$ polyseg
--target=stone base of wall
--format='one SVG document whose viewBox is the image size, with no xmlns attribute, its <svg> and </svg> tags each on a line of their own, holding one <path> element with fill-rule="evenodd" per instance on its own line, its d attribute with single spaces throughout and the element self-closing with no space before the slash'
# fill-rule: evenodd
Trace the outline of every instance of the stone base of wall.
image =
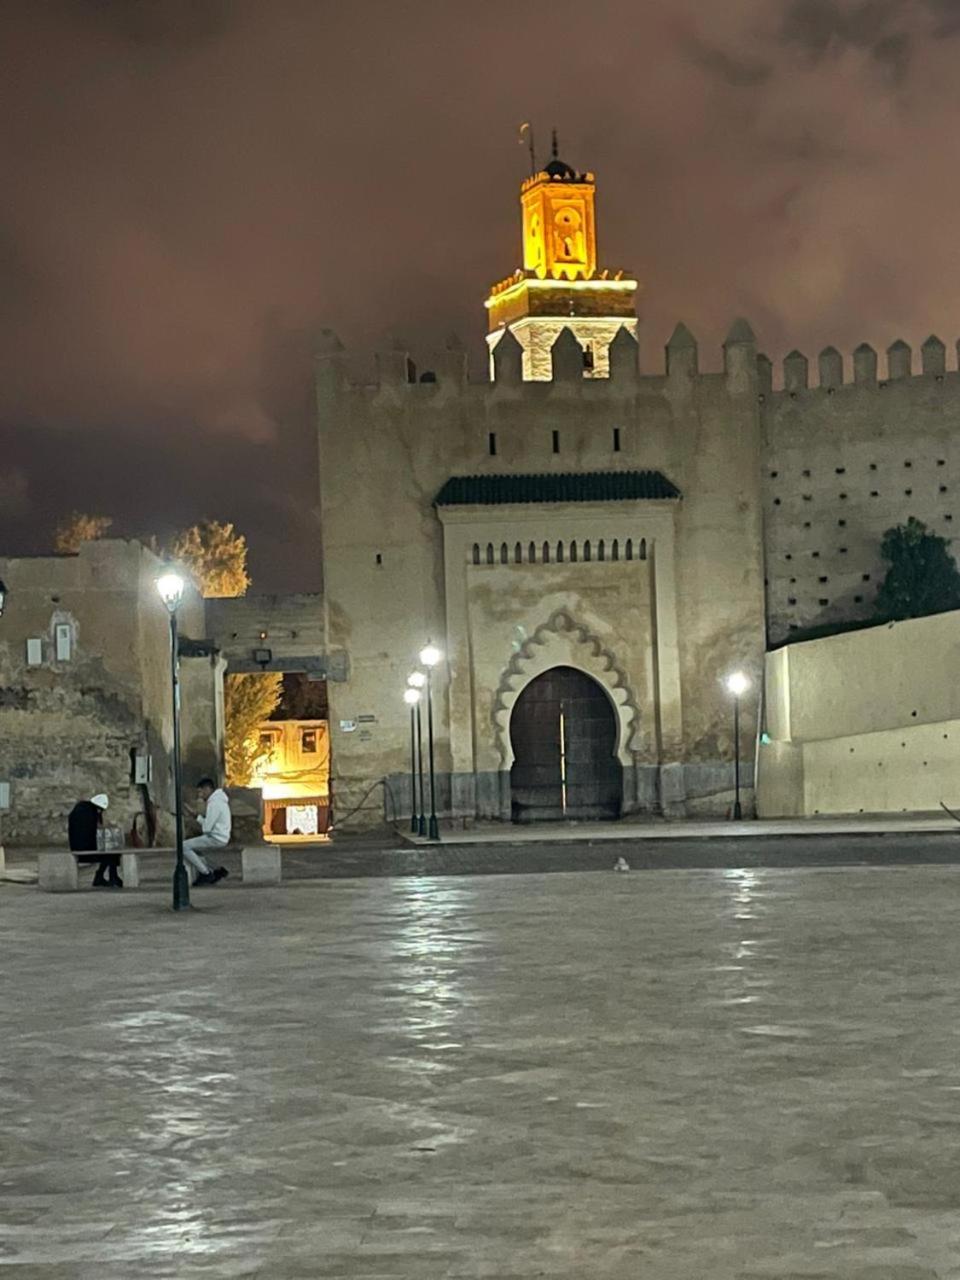
<svg viewBox="0 0 960 1280">
<path fill-rule="evenodd" d="M 661 766 L 641 765 L 623 769 L 623 817 L 648 815 L 668 818 L 728 816 L 734 805 L 734 767 L 732 762 L 676 763 Z M 478 820 L 511 822 L 510 772 L 487 771 L 478 773 L 437 773 L 435 781 L 437 815 L 446 823 L 466 827 Z M 409 822 L 411 810 L 411 776 L 407 773 L 387 778 L 383 809 L 376 806 L 377 795 L 371 798 L 375 802 L 351 818 L 349 825 L 339 824 L 341 829 L 368 829 L 386 824 Z M 745 817 L 754 815 L 753 763 L 741 763 L 741 804 Z M 429 777 L 425 779 L 426 812 L 430 812 Z"/>
</svg>

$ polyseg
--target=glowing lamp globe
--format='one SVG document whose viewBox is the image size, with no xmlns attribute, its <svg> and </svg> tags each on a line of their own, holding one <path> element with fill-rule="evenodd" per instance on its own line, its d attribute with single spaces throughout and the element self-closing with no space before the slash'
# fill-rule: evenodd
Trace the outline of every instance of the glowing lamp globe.
<svg viewBox="0 0 960 1280">
<path fill-rule="evenodd" d="M 161 598 L 168 609 L 173 612 L 177 609 L 182 599 L 184 587 L 184 578 L 174 573 L 167 573 L 157 579 L 156 586 Z"/>
<path fill-rule="evenodd" d="M 425 686 L 427 678 L 423 672 L 415 671 L 408 678 L 407 683 L 412 689 L 417 690 L 421 689 Z"/>
<path fill-rule="evenodd" d="M 412 707 L 418 703 L 420 698 L 419 690 L 415 688 L 407 688 L 404 692 L 404 700 L 406 704 Z"/>
<path fill-rule="evenodd" d="M 442 659 L 443 655 L 441 650 L 433 644 L 429 644 L 420 652 L 419 659 L 422 665 L 428 668 L 436 666 Z"/>
<path fill-rule="evenodd" d="M 728 690 L 733 696 L 738 698 L 744 694 L 750 687 L 750 680 L 744 673 L 739 671 L 733 673 L 726 678 L 726 686 Z"/>
</svg>

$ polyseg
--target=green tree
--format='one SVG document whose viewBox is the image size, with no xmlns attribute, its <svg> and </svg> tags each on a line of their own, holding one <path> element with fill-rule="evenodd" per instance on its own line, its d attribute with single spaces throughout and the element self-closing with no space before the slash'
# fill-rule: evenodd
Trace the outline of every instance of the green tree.
<svg viewBox="0 0 960 1280">
<path fill-rule="evenodd" d="M 77 554 L 83 542 L 97 540 L 104 538 L 113 523 L 112 517 L 75 512 L 58 526 L 55 535 L 55 549 L 58 554 Z"/>
<path fill-rule="evenodd" d="M 225 757 L 227 784 L 233 786 L 248 786 L 257 764 L 265 753 L 260 745 L 258 731 L 260 724 L 270 718 L 282 697 L 282 673 L 226 675 L 224 682 Z"/>
<path fill-rule="evenodd" d="M 247 545 L 244 535 L 237 533 L 233 524 L 214 521 L 204 521 L 176 535 L 169 549 L 171 557 L 177 560 L 192 574 L 204 598 L 238 597 L 244 595 L 251 581 L 247 572 Z"/>
<path fill-rule="evenodd" d="M 960 572 L 950 552 L 947 540 L 929 531 L 922 521 L 911 516 L 906 523 L 888 529 L 883 536 L 881 553 L 889 568 L 877 594 L 876 611 L 881 619 L 897 620 L 924 616 L 960 607 Z"/>
</svg>

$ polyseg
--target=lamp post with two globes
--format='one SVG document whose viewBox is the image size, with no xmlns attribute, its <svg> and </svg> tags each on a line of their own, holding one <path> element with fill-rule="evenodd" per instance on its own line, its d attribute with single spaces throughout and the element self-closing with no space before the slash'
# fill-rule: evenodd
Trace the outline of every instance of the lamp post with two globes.
<svg viewBox="0 0 960 1280">
<path fill-rule="evenodd" d="M 741 820 L 742 812 L 740 796 L 740 700 L 742 696 L 750 687 L 750 680 L 743 672 L 737 671 L 730 674 L 725 681 L 727 688 L 734 700 L 734 743 L 735 765 L 735 800 L 733 812 L 733 820 Z"/>
<path fill-rule="evenodd" d="M 169 614 L 173 711 L 173 762 L 175 805 L 176 849 L 176 862 L 173 878 L 173 906 L 174 912 L 190 908 L 189 878 L 184 861 L 180 726 L 180 691 L 177 612 L 183 597 L 184 581 L 180 575 L 170 572 L 158 578 L 156 586 Z"/>
<path fill-rule="evenodd" d="M 436 646 L 429 642 L 419 654 L 420 663 L 426 670 L 429 769 L 431 809 L 428 828 L 428 838 L 433 841 L 439 841 L 440 837 L 436 809 L 435 764 L 432 707 L 432 671 L 440 662 L 443 656 L 442 651 Z"/>
</svg>

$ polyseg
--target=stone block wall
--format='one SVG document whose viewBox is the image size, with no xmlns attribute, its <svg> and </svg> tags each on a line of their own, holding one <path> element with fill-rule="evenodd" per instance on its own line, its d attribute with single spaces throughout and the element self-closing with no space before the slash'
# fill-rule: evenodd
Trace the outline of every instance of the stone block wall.
<svg viewBox="0 0 960 1280">
<path fill-rule="evenodd" d="M 4 841 L 12 845 L 65 844 L 67 814 L 76 801 L 104 791 L 110 798 L 107 823 L 128 831 L 143 799 L 134 783 L 133 756 L 139 753 L 152 759 L 151 796 L 164 812 L 172 810 L 172 782 L 169 764 L 172 730 L 168 615 L 153 586 L 161 563 L 138 544 L 112 540 L 85 544 L 77 556 L 0 560 L 0 575 L 9 591 L 0 623 L 0 779 L 11 782 L 11 811 L 3 816 Z M 203 605 L 197 596 L 187 596 L 180 612 L 183 632 L 203 635 Z"/>
</svg>

